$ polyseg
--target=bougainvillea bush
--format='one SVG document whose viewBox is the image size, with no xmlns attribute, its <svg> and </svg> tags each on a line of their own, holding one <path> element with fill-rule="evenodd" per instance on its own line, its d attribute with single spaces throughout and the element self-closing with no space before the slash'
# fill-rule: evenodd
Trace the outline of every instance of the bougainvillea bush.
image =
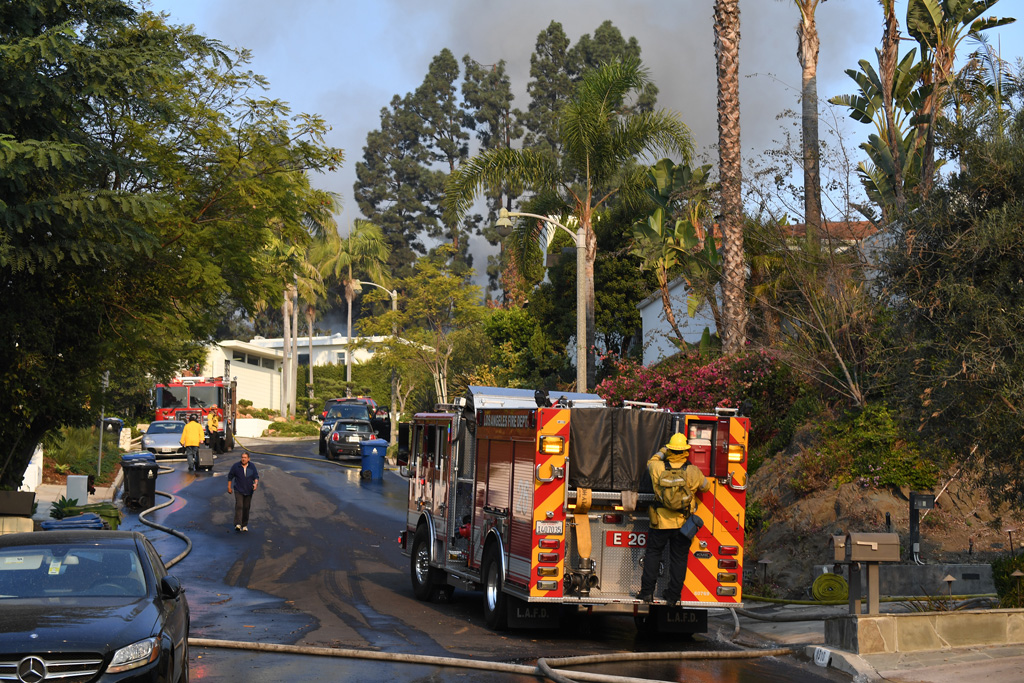
<svg viewBox="0 0 1024 683">
<path fill-rule="evenodd" d="M 671 411 L 688 411 L 711 412 L 717 407 L 739 407 L 745 399 L 751 402 L 751 449 L 771 439 L 795 400 L 802 392 L 802 387 L 789 368 L 765 351 L 754 351 L 740 355 L 709 360 L 696 353 L 678 355 L 649 368 L 629 360 L 612 359 L 613 373 L 596 387 L 595 391 L 612 405 L 621 405 L 624 400 L 651 402 Z"/>
</svg>

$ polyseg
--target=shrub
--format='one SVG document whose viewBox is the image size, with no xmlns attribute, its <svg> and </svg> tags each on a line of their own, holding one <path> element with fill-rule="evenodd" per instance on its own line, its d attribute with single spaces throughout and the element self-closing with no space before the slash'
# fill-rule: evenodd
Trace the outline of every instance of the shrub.
<svg viewBox="0 0 1024 683">
<path fill-rule="evenodd" d="M 61 474 L 79 474 L 84 475 L 95 474 L 98 457 L 97 449 L 99 438 L 95 428 L 63 427 L 46 436 L 43 440 L 44 457 L 51 463 L 56 471 Z M 112 481 L 120 460 L 120 455 L 123 451 L 118 446 L 119 439 L 114 433 L 103 432 L 103 456 L 101 476 L 97 477 L 97 484 L 105 485 Z"/>
<path fill-rule="evenodd" d="M 712 412 L 715 407 L 739 407 L 743 401 L 749 400 L 752 407 L 750 449 L 755 449 L 772 439 L 779 429 L 780 415 L 785 415 L 800 391 L 800 385 L 788 368 L 768 353 L 760 351 L 706 361 L 699 353 L 678 354 L 655 366 L 646 367 L 629 360 L 611 360 L 615 374 L 600 383 L 594 390 L 612 405 L 621 405 L 624 399 L 656 403 L 661 407 L 676 411 Z"/>
<path fill-rule="evenodd" d="M 277 422 L 270 426 L 265 431 L 265 435 L 278 436 L 319 436 L 319 424 L 314 422 L 304 421 L 289 421 L 287 422 Z"/>
<path fill-rule="evenodd" d="M 1001 608 L 1024 608 L 1024 583 L 1021 582 L 1024 577 L 1015 577 L 1011 575 L 1015 571 L 1024 571 L 1024 554 L 1009 553 L 998 558 L 992 562 L 992 569 L 993 577 Z"/>
<path fill-rule="evenodd" d="M 237 403 L 240 408 L 247 408 L 253 406 L 253 401 L 246 399 L 239 399 Z"/>
<path fill-rule="evenodd" d="M 937 464 L 924 458 L 916 441 L 904 431 L 885 405 L 871 404 L 862 410 L 849 412 L 841 419 L 833 423 L 819 425 L 818 445 L 799 454 L 799 473 L 791 483 L 797 495 L 805 495 L 814 491 L 855 481 L 863 487 L 907 487 L 926 491 L 936 484 L 939 469 Z"/>
</svg>

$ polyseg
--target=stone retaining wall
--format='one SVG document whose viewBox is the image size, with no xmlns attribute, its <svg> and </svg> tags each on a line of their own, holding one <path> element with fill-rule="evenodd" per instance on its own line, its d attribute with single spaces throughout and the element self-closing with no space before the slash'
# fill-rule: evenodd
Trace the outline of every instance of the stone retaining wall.
<svg viewBox="0 0 1024 683">
<path fill-rule="evenodd" d="M 867 615 L 845 615 L 825 620 L 825 645 L 861 655 L 887 653 L 937 651 L 974 646 L 1024 644 L 1024 609 L 996 609 L 943 612 L 933 612 Z"/>
</svg>

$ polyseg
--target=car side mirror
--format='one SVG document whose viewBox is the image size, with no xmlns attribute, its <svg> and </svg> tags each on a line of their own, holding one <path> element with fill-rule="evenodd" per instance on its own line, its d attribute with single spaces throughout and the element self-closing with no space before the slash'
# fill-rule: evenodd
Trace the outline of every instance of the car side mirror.
<svg viewBox="0 0 1024 683">
<path fill-rule="evenodd" d="M 408 466 L 403 464 L 399 466 L 399 475 L 404 478 L 410 478 L 411 474 Z"/>
<path fill-rule="evenodd" d="M 166 599 L 176 599 L 184 592 L 180 582 L 176 577 L 168 575 L 161 579 L 161 596 Z"/>
</svg>

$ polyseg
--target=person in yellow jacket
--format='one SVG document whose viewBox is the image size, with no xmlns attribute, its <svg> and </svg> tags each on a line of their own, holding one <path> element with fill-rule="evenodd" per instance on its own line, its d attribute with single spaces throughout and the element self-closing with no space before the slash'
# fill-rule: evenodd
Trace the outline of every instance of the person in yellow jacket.
<svg viewBox="0 0 1024 683">
<path fill-rule="evenodd" d="M 203 429 L 195 416 L 192 416 L 186 424 L 179 441 L 181 445 L 185 447 L 185 453 L 188 464 L 188 470 L 191 471 L 198 469 L 199 448 L 204 439 Z"/>
<path fill-rule="evenodd" d="M 214 454 L 219 454 L 223 452 L 220 442 L 219 432 L 220 426 L 219 416 L 216 410 L 212 410 L 207 416 L 207 433 L 210 446 Z"/>
<path fill-rule="evenodd" d="M 696 494 L 710 489 L 710 483 L 699 468 L 689 463 L 690 446 L 684 434 L 676 433 L 665 446 L 649 459 L 648 468 L 657 501 L 649 507 L 650 526 L 643 563 L 641 586 L 636 598 L 651 603 L 658 577 L 660 561 L 667 545 L 669 550 L 668 567 L 669 580 L 662 596 L 670 606 L 679 602 L 686 574 L 689 549 L 693 539 L 679 531 L 697 508 Z"/>
</svg>

